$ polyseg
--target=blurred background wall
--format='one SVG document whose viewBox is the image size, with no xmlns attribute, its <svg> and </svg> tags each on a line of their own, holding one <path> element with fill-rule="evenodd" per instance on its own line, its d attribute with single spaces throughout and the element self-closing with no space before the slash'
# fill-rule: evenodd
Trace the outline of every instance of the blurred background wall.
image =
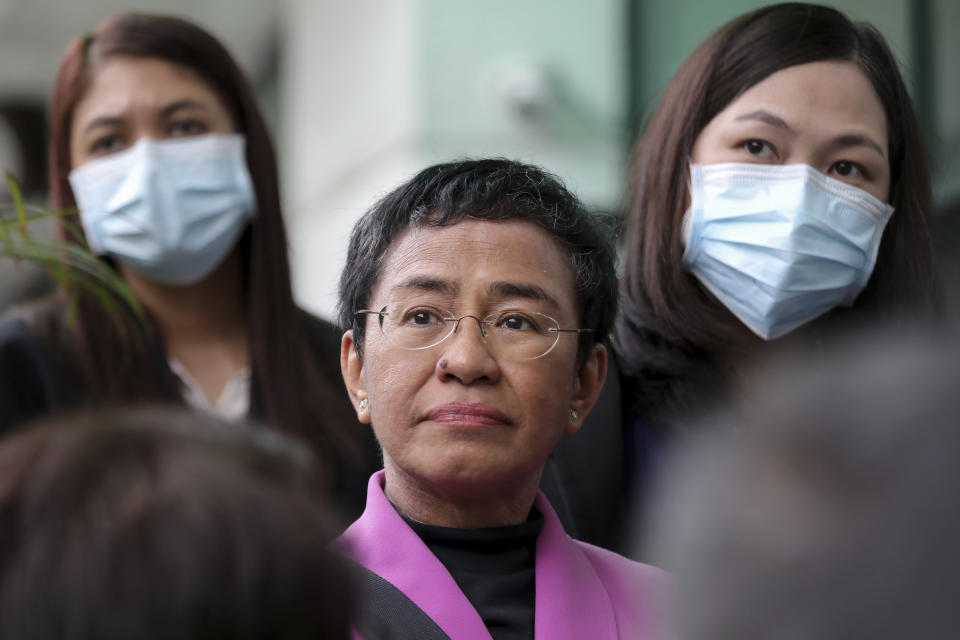
<svg viewBox="0 0 960 640">
<path fill-rule="evenodd" d="M 428 163 L 464 156 L 504 155 L 538 163 L 561 175 L 593 209 L 617 212 L 622 200 L 625 161 L 637 134 L 678 65 L 707 34 L 729 18 L 765 3 L 752 0 L 497 0 L 462 2 L 446 0 L 126 0 L 0 0 L 0 163 L 18 177 L 34 201 L 44 201 L 44 109 L 59 57 L 71 37 L 91 29 L 101 18 L 124 9 L 176 13 L 206 26 L 224 41 L 253 80 L 278 143 L 297 297 L 306 308 L 326 316 L 333 314 L 337 281 L 351 224 L 376 198 Z M 939 206 L 945 209 L 960 201 L 960 44 L 960 3 L 955 0 L 840 0 L 826 3 L 874 24 L 887 36 L 909 79 L 930 146 Z M 27 271 L 0 257 L 0 306 L 31 293 Z M 957 224 L 944 214 L 937 239 L 956 274 Z M 9 200 L 0 186 L 0 202 Z"/>
</svg>

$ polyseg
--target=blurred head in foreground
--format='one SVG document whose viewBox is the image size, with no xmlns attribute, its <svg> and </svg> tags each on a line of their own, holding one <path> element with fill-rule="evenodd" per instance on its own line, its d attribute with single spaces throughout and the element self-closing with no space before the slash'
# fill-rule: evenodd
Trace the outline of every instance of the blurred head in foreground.
<svg viewBox="0 0 960 640">
<path fill-rule="evenodd" d="M 0 638 L 69 638 L 73 640 L 151 639 L 305 639 L 347 637 L 348 612 L 342 569 L 325 551 L 329 533 L 325 513 L 316 501 L 307 450 L 274 432 L 251 430 L 178 411 L 153 409 L 134 412 L 96 413 L 50 420 L 0 441 Z"/>
<path fill-rule="evenodd" d="M 960 485 L 960 352 L 956 340 L 881 335 L 857 345 L 839 348 L 826 360 L 784 363 L 763 382 L 763 392 L 751 397 L 752 404 L 713 420 L 720 422 L 673 459 L 661 487 L 651 523 L 655 523 L 650 553 L 665 568 L 675 572 L 678 638 L 685 639 L 752 639 L 943 638 L 960 636 L 960 554 L 956 550 L 960 527 L 955 488 Z"/>
</svg>

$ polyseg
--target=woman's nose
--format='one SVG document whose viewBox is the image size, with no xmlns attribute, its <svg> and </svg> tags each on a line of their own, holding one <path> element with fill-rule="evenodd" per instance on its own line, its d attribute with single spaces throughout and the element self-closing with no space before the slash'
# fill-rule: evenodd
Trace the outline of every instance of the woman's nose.
<svg viewBox="0 0 960 640">
<path fill-rule="evenodd" d="M 479 382 L 492 383 L 499 379 L 499 364 L 490 350 L 481 320 L 475 316 L 468 315 L 460 318 L 454 333 L 441 344 L 442 349 L 435 371 L 442 381 L 458 381 L 463 384 L 473 384 Z"/>
</svg>

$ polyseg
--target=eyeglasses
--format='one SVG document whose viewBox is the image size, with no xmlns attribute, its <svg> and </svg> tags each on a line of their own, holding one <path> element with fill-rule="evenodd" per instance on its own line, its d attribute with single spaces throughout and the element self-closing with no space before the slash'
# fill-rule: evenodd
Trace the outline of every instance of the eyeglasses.
<svg viewBox="0 0 960 640">
<path fill-rule="evenodd" d="M 424 350 L 439 344 L 458 331 L 461 321 L 469 317 L 477 322 L 481 337 L 495 357 L 513 360 L 534 360 L 545 356 L 556 346 L 562 333 L 589 333 L 591 329 L 563 329 L 555 319 L 545 314 L 528 310 L 510 309 L 491 314 L 482 319 L 469 314 L 456 317 L 451 313 L 429 305 L 417 304 L 392 303 L 385 306 L 379 311 L 369 310 L 357 310 L 358 315 L 378 315 L 381 334 L 394 345 L 407 350 Z"/>
</svg>

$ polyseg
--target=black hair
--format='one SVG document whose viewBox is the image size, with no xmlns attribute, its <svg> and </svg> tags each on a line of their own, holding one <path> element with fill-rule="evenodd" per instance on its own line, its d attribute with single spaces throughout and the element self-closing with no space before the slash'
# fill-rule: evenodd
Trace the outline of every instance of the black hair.
<svg viewBox="0 0 960 640">
<path fill-rule="evenodd" d="M 310 450 L 276 431 L 250 428 L 184 410 L 150 408 L 63 416 L 26 427 L 0 441 L 0 638 L 70 638 L 74 640 L 204 640 L 217 638 L 299 640 L 348 637 L 350 601 L 346 569 L 325 546 L 333 533 L 318 494 Z"/>
<path fill-rule="evenodd" d="M 451 226 L 467 218 L 492 221 L 525 220 L 543 228 L 566 248 L 572 260 L 580 328 L 592 330 L 580 335 L 577 365 L 582 365 L 594 344 L 605 339 L 611 328 L 617 305 L 617 292 L 613 227 L 603 216 L 591 214 L 557 177 L 537 167 L 505 159 L 460 160 L 430 166 L 380 200 L 356 223 L 351 236 L 346 264 L 339 284 L 339 319 L 342 329 L 353 331 L 358 354 L 362 355 L 364 324 L 359 321 L 355 311 L 366 308 L 371 293 L 380 276 L 384 259 L 395 240 L 408 228 L 419 226 Z"/>
</svg>

